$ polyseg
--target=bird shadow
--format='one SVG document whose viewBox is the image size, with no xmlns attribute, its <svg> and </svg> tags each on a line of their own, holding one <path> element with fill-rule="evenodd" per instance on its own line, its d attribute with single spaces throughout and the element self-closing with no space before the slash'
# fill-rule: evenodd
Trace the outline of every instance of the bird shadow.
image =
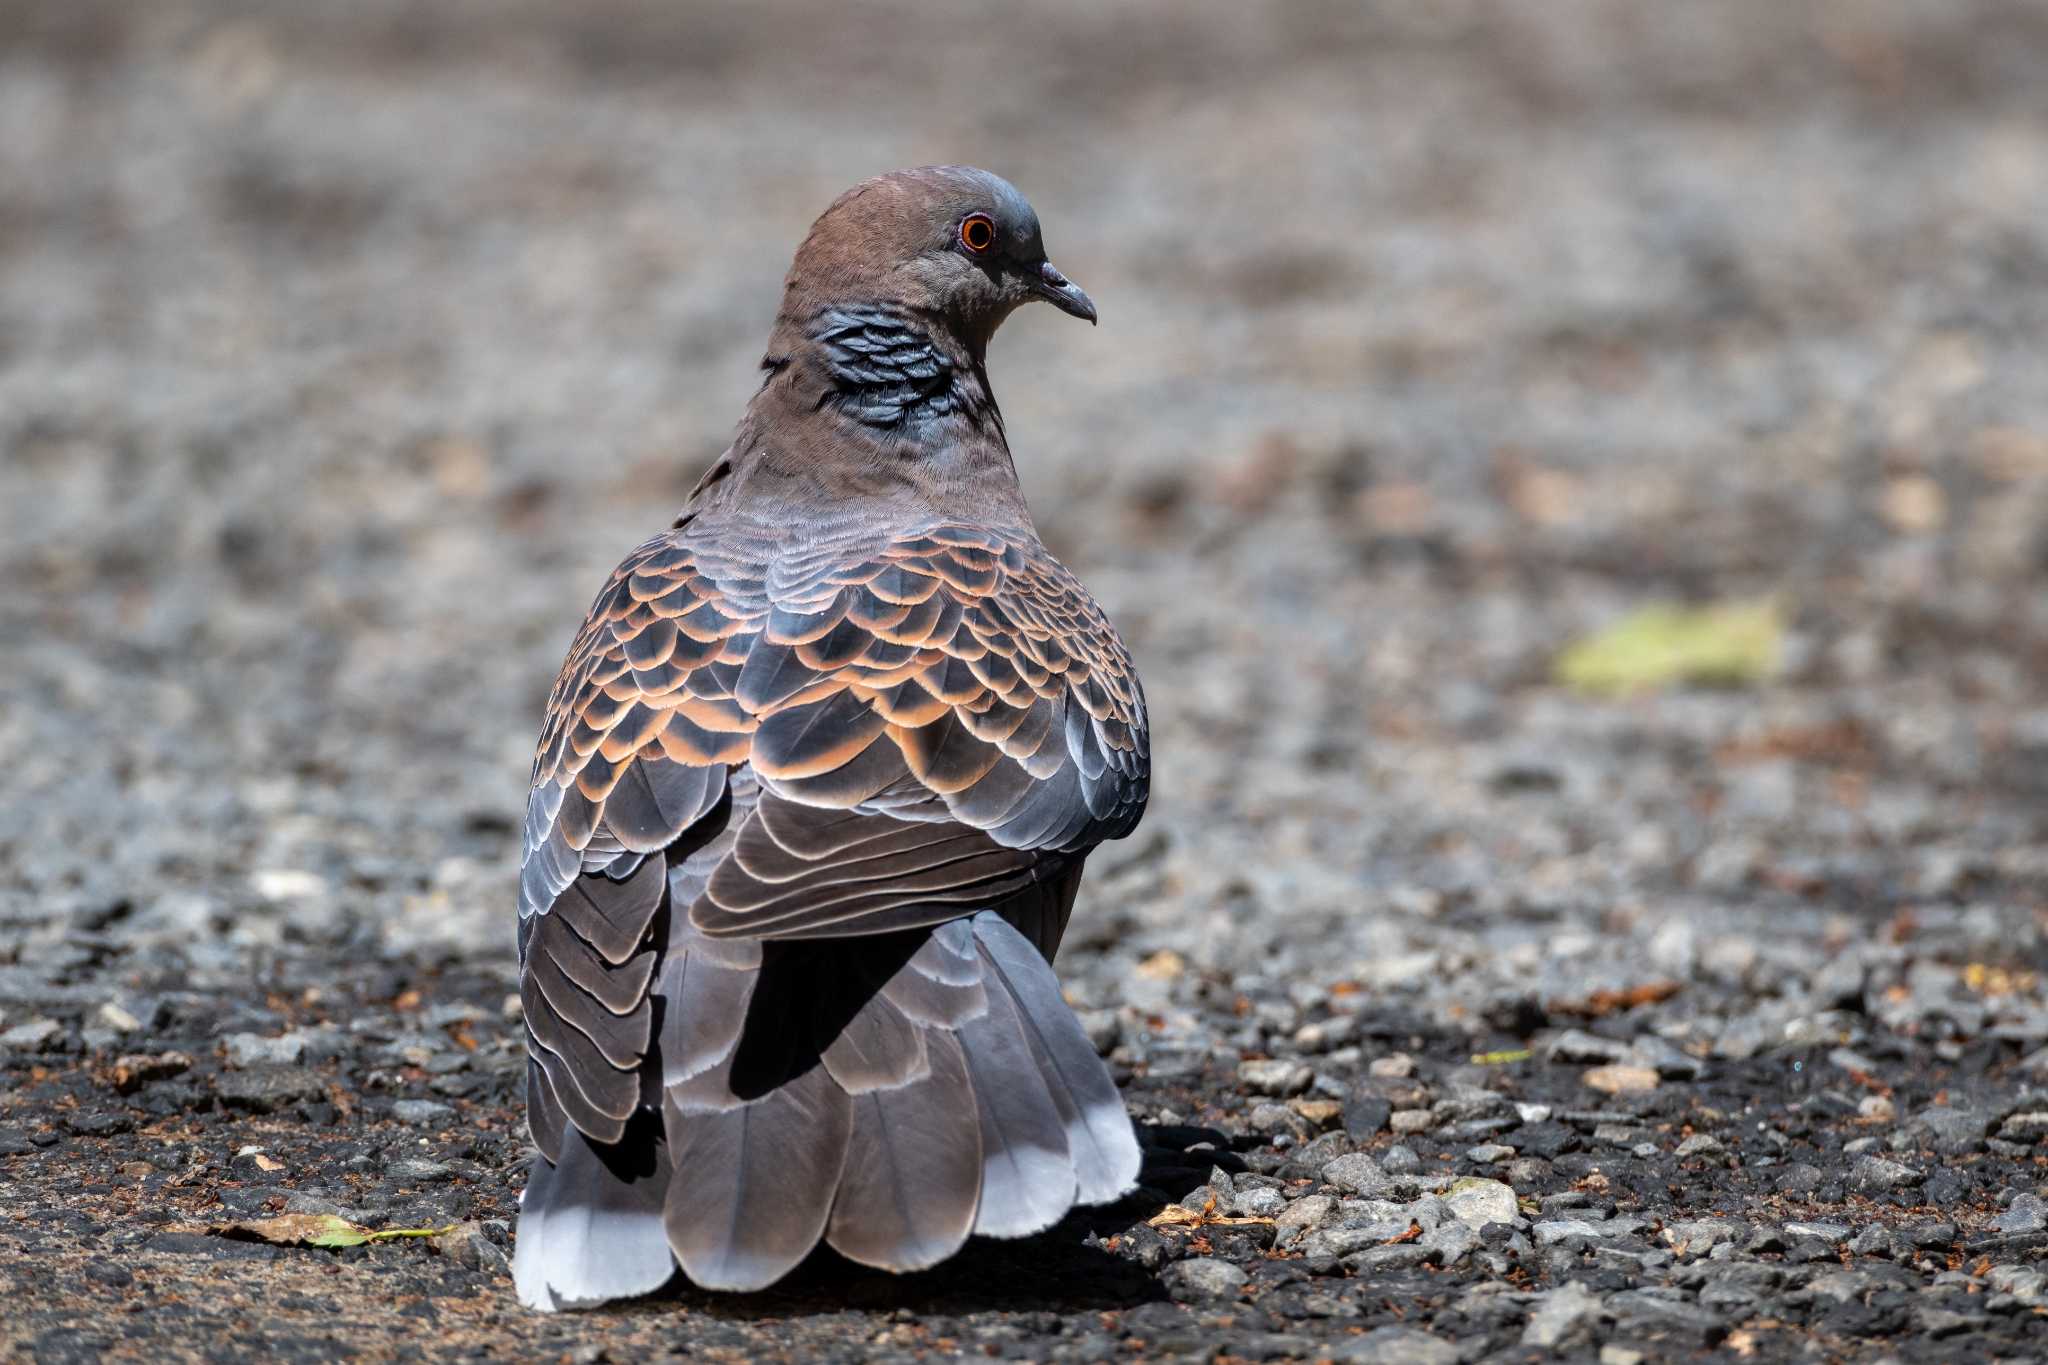
<svg viewBox="0 0 2048 1365">
<path fill-rule="evenodd" d="M 1228 1137 L 1212 1130 L 1138 1124 L 1144 1159 L 1137 1189 L 1116 1204 L 1076 1209 L 1047 1231 L 1014 1241 L 974 1237 L 954 1256 L 930 1270 L 898 1275 L 855 1264 L 822 1245 L 790 1274 L 769 1290 L 744 1295 L 707 1291 L 692 1285 L 679 1273 L 659 1291 L 608 1310 L 630 1314 L 686 1308 L 695 1313 L 735 1320 L 781 1319 L 855 1311 L 947 1315 L 991 1311 L 1104 1311 L 1130 1308 L 1167 1297 L 1156 1273 L 1107 1249 L 1100 1243 L 1145 1221 L 1202 1184 L 1212 1159 L 1231 1151 Z"/>
</svg>

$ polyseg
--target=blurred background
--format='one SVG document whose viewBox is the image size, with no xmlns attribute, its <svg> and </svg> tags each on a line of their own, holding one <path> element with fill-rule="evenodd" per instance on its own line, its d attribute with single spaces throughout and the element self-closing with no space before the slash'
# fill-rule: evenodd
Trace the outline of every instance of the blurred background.
<svg viewBox="0 0 2048 1365">
<path fill-rule="evenodd" d="M 1157 797 L 1138 838 L 1103 853 L 1076 932 L 1103 1002 L 1131 972 L 1339 973 L 1453 1016 L 1540 981 L 1702 977 L 1770 997 L 1775 954 L 1950 925 L 1956 957 L 2031 962 L 2041 936 L 2048 812 L 2048 8 L 1980 0 L 1644 5 L 1625 0 L 1055 4 L 257 3 L 6 0 L 0 18 L 0 868 L 15 968 L 51 980 L 104 959 L 103 924 L 200 988 L 292 950 L 358 963 L 510 960 L 515 834 L 541 701 L 582 610 L 619 556 L 666 522 L 742 411 L 793 244 L 841 188 L 889 167 L 950 160 L 993 168 L 1034 199 L 1054 258 L 1101 303 L 1101 328 L 1027 311 L 997 341 L 991 369 L 1043 532 L 1102 598 L 1136 651 L 1154 701 Z M 1659 602 L 1731 613 L 1648 621 Z"/>
</svg>

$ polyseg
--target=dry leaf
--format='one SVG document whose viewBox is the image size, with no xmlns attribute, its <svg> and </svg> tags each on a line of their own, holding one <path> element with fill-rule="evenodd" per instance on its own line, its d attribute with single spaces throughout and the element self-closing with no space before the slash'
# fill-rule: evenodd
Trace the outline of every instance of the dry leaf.
<svg viewBox="0 0 2048 1365">
<path fill-rule="evenodd" d="M 1276 1220 L 1266 1217 L 1234 1217 L 1214 1216 L 1175 1204 L 1166 1206 L 1160 1213 L 1149 1219 L 1147 1225 L 1156 1228 L 1177 1228 L 1194 1229 L 1211 1226 L 1235 1226 L 1272 1225 Z"/>
<path fill-rule="evenodd" d="M 370 1230 L 333 1214 L 286 1214 L 263 1219 L 243 1220 L 206 1227 L 207 1234 L 235 1240 L 264 1242 L 272 1245 L 338 1248 L 400 1238 L 428 1238 L 446 1233 L 456 1225 L 434 1228 L 409 1228 Z"/>
</svg>

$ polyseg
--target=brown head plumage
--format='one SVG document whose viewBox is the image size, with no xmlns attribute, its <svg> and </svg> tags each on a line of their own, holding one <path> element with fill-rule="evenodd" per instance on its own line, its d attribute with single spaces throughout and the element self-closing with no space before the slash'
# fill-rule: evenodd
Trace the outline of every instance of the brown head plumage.
<svg viewBox="0 0 2048 1365">
<path fill-rule="evenodd" d="M 940 166 L 894 172 L 865 181 L 840 196 L 815 222 L 797 252 L 787 279 L 779 324 L 802 323 L 824 308 L 891 302 L 951 332 L 979 352 L 1004 318 L 1024 303 L 1040 300 L 1094 323 L 1094 303 L 1048 261 L 1037 216 L 1023 196 L 1003 178 L 975 168 Z"/>
<path fill-rule="evenodd" d="M 985 367 L 986 347 L 995 330 L 1014 309 L 1037 299 L 1094 322 L 1095 304 L 1047 260 L 1037 216 L 1016 188 L 986 170 L 929 166 L 875 177 L 842 194 L 814 223 L 794 257 L 763 364 L 767 376 L 729 450 L 693 496 L 687 515 L 704 515 L 744 503 L 901 516 L 906 508 L 940 509 L 1014 525 L 1030 524 Z"/>
</svg>

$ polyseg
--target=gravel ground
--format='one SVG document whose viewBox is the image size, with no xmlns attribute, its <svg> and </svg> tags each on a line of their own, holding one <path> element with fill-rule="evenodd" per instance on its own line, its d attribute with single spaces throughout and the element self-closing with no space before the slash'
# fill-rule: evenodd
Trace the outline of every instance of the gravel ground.
<svg viewBox="0 0 2048 1365">
<path fill-rule="evenodd" d="M 1977 0 L 1325 4 L 759 5 L 695 14 L 657 2 L 0 4 L 0 1183 L 0 1351 L 16 1358 L 1032 1359 L 2019 1360 L 2048 1353 L 2048 593 L 2048 80 L 2048 8 Z M 993 357 L 1013 440 L 1044 529 L 1122 624 L 1154 699 L 1157 785 L 1145 826 L 1098 856 L 1060 967 L 1147 1140 L 1145 1185 L 1123 1204 L 900 1281 L 822 1262 L 754 1299 L 669 1295 L 579 1318 L 521 1313 L 505 1265 L 525 1156 L 511 938 L 516 826 L 540 703 L 580 610 L 621 552 L 667 520 L 740 411 L 788 253 L 817 208 L 861 175 L 934 159 L 985 163 L 1026 188 L 1059 260 L 1104 306 L 1100 330 L 1025 315 Z M 1759 685 L 1604 699 L 1551 683 L 1557 651 L 1643 603 L 1771 596 L 1790 624 L 1779 671 Z M 288 1211 L 451 1233 L 332 1251 L 234 1239 L 217 1228 Z"/>
</svg>

